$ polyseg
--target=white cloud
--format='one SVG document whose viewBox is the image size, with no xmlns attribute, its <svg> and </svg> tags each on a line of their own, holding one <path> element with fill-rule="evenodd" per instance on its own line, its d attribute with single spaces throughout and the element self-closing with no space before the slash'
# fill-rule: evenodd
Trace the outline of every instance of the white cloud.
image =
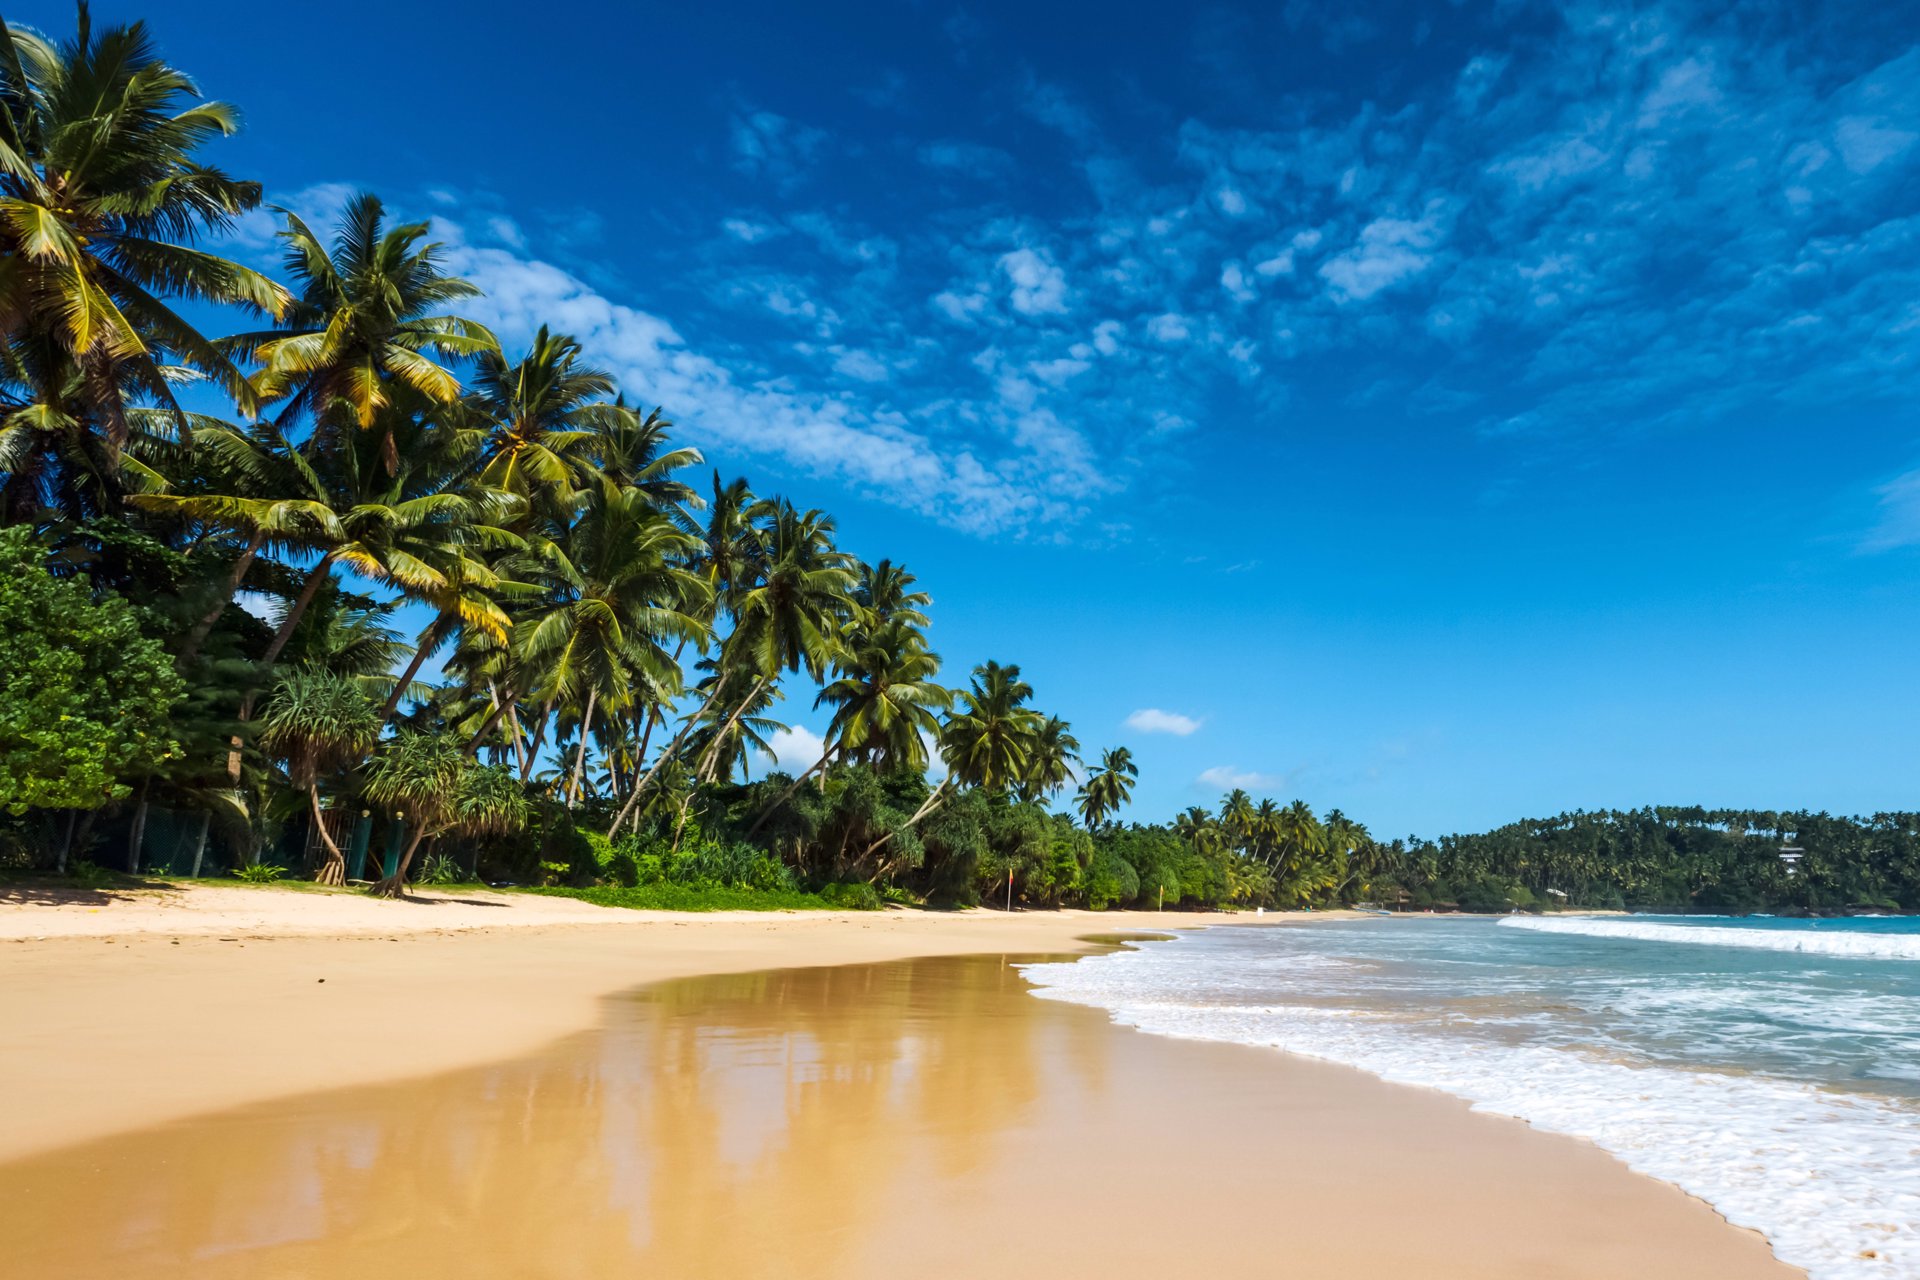
<svg viewBox="0 0 1920 1280">
<path fill-rule="evenodd" d="M 834 362 L 834 369 L 843 375 L 863 382 L 874 383 L 887 381 L 891 373 L 887 366 L 870 352 L 856 348 L 841 351 Z"/>
<path fill-rule="evenodd" d="M 825 749 L 824 738 L 803 726 L 794 725 L 776 731 L 767 738 L 769 752 L 763 753 L 782 772 L 797 774 L 816 763 Z"/>
<path fill-rule="evenodd" d="M 1242 789 L 1252 791 L 1274 790 L 1287 786 L 1291 780 L 1289 775 L 1240 770 L 1229 766 L 1215 766 L 1200 773 L 1195 779 L 1195 786 L 1215 790 L 1227 790 Z"/>
<path fill-rule="evenodd" d="M 1442 239 L 1440 224 L 1442 210 L 1435 203 L 1417 220 L 1389 217 L 1376 218 L 1361 230 L 1356 245 L 1323 264 L 1319 274 L 1331 284 L 1336 301 L 1363 300 L 1423 272 L 1434 259 L 1433 251 Z"/>
<path fill-rule="evenodd" d="M 1902 474 L 1875 489 L 1879 502 L 1879 518 L 1860 543 L 1860 550 L 1871 552 L 1887 551 L 1920 543 L 1920 469 Z"/>
<path fill-rule="evenodd" d="M 734 116 L 731 125 L 731 144 L 737 169 L 751 176 L 769 178 L 784 189 L 794 184 L 820 153 L 828 137 L 824 132 L 769 111 L 747 111 Z"/>
<path fill-rule="evenodd" d="M 1240 302 L 1252 301 L 1256 295 L 1249 282 L 1245 271 L 1238 262 L 1229 262 L 1223 267 L 1220 277 L 1220 285 L 1231 297 Z"/>
<path fill-rule="evenodd" d="M 1183 341 L 1191 335 L 1186 317 L 1170 312 L 1151 318 L 1147 323 L 1147 330 L 1150 337 L 1164 343 L 1174 343 Z"/>
<path fill-rule="evenodd" d="M 1003 254 L 997 263 L 1012 285 L 1010 300 L 1015 310 L 1026 315 L 1057 314 L 1066 312 L 1065 300 L 1066 282 L 1064 272 L 1046 256 L 1028 247 Z"/>
<path fill-rule="evenodd" d="M 930 438 L 922 418 L 866 402 L 851 392 L 797 389 L 785 381 L 740 378 L 729 367 L 693 349 L 666 319 L 612 300 L 558 266 L 501 249 L 463 242 L 456 226 L 445 224 L 449 267 L 484 290 L 468 313 L 494 329 L 510 347 L 525 342 L 542 323 L 578 337 L 595 362 L 614 374 L 631 401 L 668 406 L 696 443 L 777 456 L 805 471 L 838 478 L 852 487 L 940 519 L 968 533 L 994 533 L 1067 518 L 1077 510 L 1076 500 L 1113 486 L 1086 451 L 1061 448 L 1061 427 L 1035 450 L 984 458 L 977 450 L 990 442 L 960 448 Z"/>
<path fill-rule="evenodd" d="M 722 220 L 722 228 L 732 237 L 744 243 L 752 244 L 761 242 L 779 234 L 781 229 L 767 224 L 744 218 L 735 217 Z"/>
<path fill-rule="evenodd" d="M 1202 725 L 1200 720 L 1181 714 L 1153 708 L 1146 708 L 1131 712 L 1124 721 L 1127 726 L 1143 733 L 1164 733 L 1184 737 L 1196 732 Z"/>
<path fill-rule="evenodd" d="M 990 296 L 984 288 L 977 288 L 969 293 L 957 293 L 951 290 L 943 291 L 932 299 L 933 305 L 950 319 L 959 323 L 966 323 L 976 318 L 984 311 Z"/>
<path fill-rule="evenodd" d="M 1125 327 L 1120 321 L 1106 320 L 1096 325 L 1092 342 L 1095 349 L 1102 355 L 1112 356 L 1120 350 L 1119 338 L 1124 332 Z"/>
<path fill-rule="evenodd" d="M 1917 135 L 1912 131 L 1890 126 L 1885 121 L 1858 117 L 1846 117 L 1836 123 L 1834 137 L 1844 163 L 1851 172 L 1858 174 L 1869 173 L 1887 161 L 1898 157 L 1914 144 Z"/>
<path fill-rule="evenodd" d="M 516 249 L 525 249 L 527 241 L 519 226 L 514 220 L 503 215 L 495 215 L 488 218 L 486 225 L 493 236 L 504 244 Z"/>
<path fill-rule="evenodd" d="M 918 153 L 919 160 L 929 167 L 979 177 L 985 177 L 1011 169 L 1014 163 L 1012 156 L 998 148 L 957 141 L 941 141 L 922 146 Z"/>
</svg>

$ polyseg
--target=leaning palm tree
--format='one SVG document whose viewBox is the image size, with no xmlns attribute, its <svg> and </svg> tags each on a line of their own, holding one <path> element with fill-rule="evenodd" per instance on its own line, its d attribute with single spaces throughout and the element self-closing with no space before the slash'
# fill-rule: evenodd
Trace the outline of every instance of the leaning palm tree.
<svg viewBox="0 0 1920 1280">
<path fill-rule="evenodd" d="M 732 604 L 736 624 L 724 647 L 723 660 L 746 668 L 754 676 L 754 694 L 772 684 L 783 672 L 805 671 L 812 679 L 823 682 L 827 669 L 843 653 L 842 627 L 852 611 L 853 559 L 835 548 L 833 519 L 814 509 L 801 513 L 783 499 L 759 503 L 754 515 L 762 522 L 755 577 Z M 710 781 L 720 748 L 732 727 L 723 723 L 696 771 L 697 780 Z"/>
<path fill-rule="evenodd" d="M 525 546 L 519 539 L 497 528 L 475 525 L 470 531 L 473 542 L 451 541 L 422 548 L 430 557 L 438 579 L 421 579 L 412 594 L 434 610 L 434 617 L 419 634 L 410 657 L 380 713 L 383 726 L 392 719 L 426 660 L 460 631 L 475 633 L 494 646 L 505 645 L 512 622 L 500 601 L 530 597 L 539 590 L 536 586 L 512 580 L 496 569 L 494 561 L 505 557 L 489 557 L 488 551 L 503 547 L 510 550 Z"/>
<path fill-rule="evenodd" d="M 1116 812 L 1128 802 L 1138 771 L 1132 760 L 1129 748 L 1121 747 L 1108 750 L 1103 753 L 1100 766 L 1092 772 L 1077 794 L 1076 801 L 1087 829 L 1091 831 L 1101 826 L 1108 816 Z"/>
<path fill-rule="evenodd" d="M 261 199 L 260 184 L 236 180 L 196 158 L 206 143 L 236 132 L 237 116 L 227 104 L 204 101 L 192 80 L 162 60 L 143 22 L 96 31 L 82 2 L 75 37 L 58 46 L 23 28 L 7 26 L 0 42 L 0 262 L 0 340 L 12 393 L 3 411 L 9 449 L 101 449 L 97 478 L 114 502 L 114 462 L 128 438 L 130 405 L 143 400 L 168 410 L 184 434 L 188 420 L 174 394 L 183 372 L 166 364 L 173 357 L 223 387 L 248 414 L 254 396 L 232 360 L 168 305 L 168 298 L 231 305 L 278 317 L 290 303 L 286 291 L 263 275 L 190 245 L 200 236 L 222 232 Z"/>
<path fill-rule="evenodd" d="M 278 328 L 226 338 L 223 348 L 259 362 L 251 387 L 263 402 L 284 401 L 278 420 L 285 423 L 305 413 L 324 436 L 381 426 L 410 401 L 441 409 L 453 405 L 463 393 L 458 378 L 434 357 L 471 357 L 498 347 L 486 327 L 439 309 L 478 294 L 476 286 L 444 272 L 440 245 L 424 242 L 428 223 L 387 226 L 379 198 L 364 192 L 348 200 L 331 250 L 299 216 L 283 210 L 287 270 L 301 290 Z M 381 445 L 388 469 L 399 467 L 398 447 L 390 432 Z"/>
<path fill-rule="evenodd" d="M 836 755 L 869 764 L 882 771 L 924 773 L 928 763 L 925 741 L 939 730 L 938 713 L 950 707 L 953 694 L 932 681 L 941 667 L 938 655 L 927 650 L 921 634 L 897 620 L 875 632 L 856 630 L 839 662 L 840 677 L 820 691 L 814 706 L 831 705 L 837 708 L 826 732 L 824 749 L 813 765 L 795 777 L 779 797 L 766 806 L 747 833 L 749 840 L 810 776 L 824 769 Z"/>
<path fill-rule="evenodd" d="M 324 496 L 324 488 L 300 452 L 274 424 L 260 423 L 243 429 L 220 424 L 203 425 L 195 434 L 188 460 L 193 482 L 184 492 L 169 490 L 129 495 L 129 506 L 186 519 L 217 544 L 224 537 L 232 542 L 232 560 L 212 586 L 212 599 L 185 636 L 175 657 L 182 669 L 191 664 L 240 589 L 260 552 L 287 556 L 345 540 L 347 535 Z"/>
<path fill-rule="evenodd" d="M 289 780 L 307 792 L 313 825 L 323 845 L 326 857 L 315 879 L 321 884 L 342 885 L 345 881 L 345 859 L 326 824 L 319 797 L 318 778 L 358 763 L 374 745 L 379 727 L 375 706 L 351 678 L 321 669 L 303 669 L 287 673 L 278 683 L 261 722 L 261 744 L 286 762 Z"/>
</svg>

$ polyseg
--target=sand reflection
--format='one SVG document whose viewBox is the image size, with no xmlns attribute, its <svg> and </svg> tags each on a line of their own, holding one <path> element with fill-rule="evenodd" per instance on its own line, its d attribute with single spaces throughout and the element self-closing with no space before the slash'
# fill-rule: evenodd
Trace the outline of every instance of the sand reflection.
<svg viewBox="0 0 1920 1280">
<path fill-rule="evenodd" d="M 611 1003 L 606 1026 L 533 1058 L 414 1082 L 275 1103 L 60 1152 L 0 1169 L 0 1234 L 19 1276 L 449 1276 L 636 1275 L 742 1277 L 846 1274 L 863 1239 L 885 1216 L 991 1165 L 1004 1134 L 1024 1123 L 1044 1084 L 1097 1089 L 1104 1038 L 1084 1021 L 1022 995 L 1024 984 L 1003 958 L 960 958 L 698 978 L 661 985 Z"/>
</svg>

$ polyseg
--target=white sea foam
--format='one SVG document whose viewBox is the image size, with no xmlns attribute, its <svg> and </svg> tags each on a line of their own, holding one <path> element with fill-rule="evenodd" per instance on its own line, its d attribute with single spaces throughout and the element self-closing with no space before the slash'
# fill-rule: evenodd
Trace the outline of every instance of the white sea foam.
<svg viewBox="0 0 1920 1280">
<path fill-rule="evenodd" d="M 1519 1117 L 1539 1127 L 1590 1139 L 1641 1172 L 1674 1183 L 1714 1205 L 1729 1221 L 1765 1232 L 1781 1259 L 1806 1269 L 1815 1280 L 1920 1279 L 1920 1111 L 1894 1100 L 1831 1091 L 1789 1080 L 1612 1061 L 1569 1047 L 1508 1043 L 1422 1029 L 1390 1014 L 1288 1005 L 1284 985 L 1271 993 L 1281 1003 L 1214 1004 L 1215 980 L 1241 968 L 1246 957 L 1185 942 L 1025 969 L 1042 996 L 1106 1009 L 1115 1021 L 1154 1034 L 1268 1046 L 1363 1069 L 1388 1081 L 1438 1088 L 1469 1100 L 1479 1109 Z"/>
<path fill-rule="evenodd" d="M 1920 934 L 1895 934 L 1848 930 L 1838 927 L 1827 929 L 1785 930 L 1666 924 L 1635 920 L 1571 919 L 1546 919 L 1530 917 L 1507 917 L 1498 922 L 1503 927 L 1602 938 L 1704 945 L 1861 958 L 1920 960 Z"/>
</svg>

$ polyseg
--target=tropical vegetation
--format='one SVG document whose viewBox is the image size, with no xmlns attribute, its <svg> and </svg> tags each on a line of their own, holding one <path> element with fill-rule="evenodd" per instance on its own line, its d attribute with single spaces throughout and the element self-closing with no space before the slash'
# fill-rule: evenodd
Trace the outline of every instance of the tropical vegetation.
<svg viewBox="0 0 1920 1280">
<path fill-rule="evenodd" d="M 1399 908 L 1511 909 L 1554 904 L 1920 906 L 1920 820 L 1667 810 L 1571 815 L 1480 835 L 1382 843 L 1345 815 L 1236 792 L 1163 825 L 1124 822 L 1139 770 L 1123 745 L 1089 753 L 1014 662 L 985 660 L 955 679 L 931 642 L 932 596 L 903 563 L 853 554 L 830 514 L 727 476 L 675 435 L 665 410 L 632 403 L 577 339 L 550 325 L 512 342 L 480 322 L 487 299 L 452 271 L 430 223 L 404 219 L 364 192 L 320 220 L 264 206 L 261 185 L 215 168 L 211 154 L 238 118 L 165 60 L 144 24 L 97 28 L 82 4 L 72 34 L 55 40 L 14 25 L 0 43 L 0 871 L 297 875 L 399 895 L 409 883 L 484 880 L 645 904 L 875 905 L 881 902 L 1300 907 L 1371 901 Z M 754 778 L 776 735 L 806 711 L 828 717 L 818 753 Z M 243 214 L 275 220 L 279 270 L 236 261 L 231 233 Z"/>
</svg>

